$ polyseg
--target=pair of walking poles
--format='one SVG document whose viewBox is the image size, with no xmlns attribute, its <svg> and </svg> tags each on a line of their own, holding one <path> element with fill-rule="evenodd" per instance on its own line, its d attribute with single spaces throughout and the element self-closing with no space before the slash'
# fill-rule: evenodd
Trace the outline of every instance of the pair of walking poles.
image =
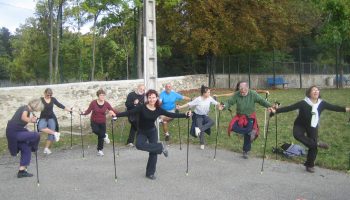
<svg viewBox="0 0 350 200">
<path fill-rule="evenodd" d="M 264 163 L 266 155 L 266 148 L 268 135 L 269 129 L 269 123 L 271 118 L 275 115 L 275 149 L 277 149 L 278 137 L 278 123 L 277 114 L 270 113 L 268 119 L 266 120 L 266 108 L 265 111 L 265 122 L 266 122 L 264 128 L 264 135 L 265 139 L 264 144 L 263 159 L 261 169 L 261 174 L 263 173 L 264 169 Z M 281 104 L 277 101 L 275 101 L 275 105 L 279 106 Z M 275 152 L 276 158 L 277 161 L 277 151 Z M 267 93 L 266 95 L 266 101 L 267 99 Z"/>
<path fill-rule="evenodd" d="M 216 138 L 214 154 L 214 162 L 216 158 L 217 147 L 218 139 L 219 127 L 220 121 L 221 111 L 217 112 L 216 106 L 215 105 L 216 122 Z M 187 143 L 187 155 L 186 166 L 187 164 L 186 171 L 186 176 L 188 176 L 189 168 L 189 144 L 190 128 L 190 118 L 188 118 L 188 126 Z M 180 141 L 180 150 L 181 148 L 181 139 Z M 180 134 L 180 128 L 179 130 L 179 136 Z M 215 100 L 217 99 L 215 98 L 214 98 Z"/>
</svg>

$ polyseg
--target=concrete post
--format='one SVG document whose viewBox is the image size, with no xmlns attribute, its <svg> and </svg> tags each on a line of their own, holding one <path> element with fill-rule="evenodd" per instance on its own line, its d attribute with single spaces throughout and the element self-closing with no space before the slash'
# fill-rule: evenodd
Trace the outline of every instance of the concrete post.
<svg viewBox="0 0 350 200">
<path fill-rule="evenodd" d="M 146 89 L 155 89 L 157 92 L 159 89 L 157 83 L 157 76 L 158 78 L 157 69 L 157 55 L 156 32 L 156 19 L 155 4 L 156 4 L 155 0 L 144 0 L 144 56 L 144 80 Z"/>
</svg>

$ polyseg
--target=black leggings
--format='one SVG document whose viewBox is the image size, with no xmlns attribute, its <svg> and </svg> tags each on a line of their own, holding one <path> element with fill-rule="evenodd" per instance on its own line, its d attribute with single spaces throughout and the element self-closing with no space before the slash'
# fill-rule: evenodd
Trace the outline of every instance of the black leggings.
<svg viewBox="0 0 350 200">
<path fill-rule="evenodd" d="M 299 124 L 294 124 L 293 129 L 293 134 L 294 138 L 306 146 L 308 149 L 307 159 L 304 165 L 307 167 L 314 167 L 314 162 L 315 162 L 318 150 L 317 148 L 318 132 L 318 127 L 314 128 L 309 126 L 307 127 L 304 126 Z M 305 134 L 306 132 L 306 136 Z"/>
<path fill-rule="evenodd" d="M 91 126 L 93 133 L 97 135 L 98 137 L 97 151 L 98 150 L 102 150 L 103 148 L 104 141 L 106 130 L 106 124 L 104 123 L 99 123 L 91 122 Z"/>
</svg>

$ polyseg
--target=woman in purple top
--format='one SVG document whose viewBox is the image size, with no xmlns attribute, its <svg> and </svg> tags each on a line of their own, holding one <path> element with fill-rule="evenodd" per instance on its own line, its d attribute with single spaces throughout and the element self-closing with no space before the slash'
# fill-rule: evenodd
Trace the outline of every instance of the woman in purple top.
<svg viewBox="0 0 350 200">
<path fill-rule="evenodd" d="M 92 111 L 91 118 L 91 126 L 93 133 L 94 133 L 98 136 L 97 153 L 98 156 L 104 156 L 103 150 L 103 146 L 104 142 L 109 143 L 110 143 L 110 141 L 106 132 L 106 115 L 107 111 L 111 116 L 115 116 L 117 112 L 117 111 L 112 108 L 110 104 L 106 101 L 105 100 L 105 96 L 106 94 L 104 90 L 100 89 L 99 89 L 96 94 L 98 98 L 98 99 L 92 101 L 86 111 L 79 113 L 82 115 L 87 115 L 91 113 Z"/>
<path fill-rule="evenodd" d="M 6 130 L 6 135 L 8 142 L 8 148 L 12 156 L 16 156 L 20 151 L 21 153 L 20 163 L 19 170 L 17 176 L 19 178 L 27 177 L 31 177 L 34 175 L 27 172 L 27 166 L 29 166 L 31 159 L 31 152 L 37 151 L 39 142 L 40 140 L 40 136 L 38 132 L 29 131 L 26 127 L 28 123 L 35 123 L 38 119 L 33 115 L 29 115 L 33 112 L 39 112 L 43 109 L 43 105 L 40 99 L 32 100 L 26 105 L 19 107 L 12 118 L 8 122 Z"/>
</svg>

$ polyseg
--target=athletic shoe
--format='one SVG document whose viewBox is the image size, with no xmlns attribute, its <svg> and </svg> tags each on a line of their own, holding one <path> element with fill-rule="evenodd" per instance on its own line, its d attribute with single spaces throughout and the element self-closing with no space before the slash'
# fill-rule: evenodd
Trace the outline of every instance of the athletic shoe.
<svg viewBox="0 0 350 200">
<path fill-rule="evenodd" d="M 55 134 L 54 132 L 55 140 L 57 143 L 60 139 L 60 133 L 59 132 L 55 132 Z"/>
<path fill-rule="evenodd" d="M 128 143 L 126 146 L 131 148 L 135 146 L 134 145 L 133 143 Z"/>
<path fill-rule="evenodd" d="M 198 137 L 200 135 L 201 131 L 198 127 L 195 127 L 195 136 Z"/>
<path fill-rule="evenodd" d="M 97 155 L 98 156 L 104 156 L 104 154 L 102 150 L 98 150 Z"/>
<path fill-rule="evenodd" d="M 21 171 L 22 170 L 18 171 L 17 178 L 31 177 L 34 175 L 30 173 L 29 173 L 25 170 Z"/>
<path fill-rule="evenodd" d="M 200 149 L 203 150 L 204 150 L 205 146 L 206 145 L 200 145 Z"/>
<path fill-rule="evenodd" d="M 320 148 L 327 149 L 329 148 L 329 145 L 323 142 L 318 142 L 317 146 Z"/>
<path fill-rule="evenodd" d="M 244 151 L 243 152 L 243 157 L 244 159 L 248 159 L 248 152 Z"/>
<path fill-rule="evenodd" d="M 50 149 L 48 148 L 44 148 L 44 149 L 43 153 L 49 155 L 52 153 Z"/>
<path fill-rule="evenodd" d="M 167 131 L 165 134 L 165 141 L 169 141 L 170 139 L 170 135 Z"/>
<path fill-rule="evenodd" d="M 162 145 L 163 147 L 162 152 L 166 158 L 167 157 L 168 157 L 169 152 L 168 151 L 166 146 L 163 142 Z"/>
<path fill-rule="evenodd" d="M 107 145 L 108 144 L 110 143 L 110 139 L 108 138 L 108 134 L 106 132 L 105 135 L 104 141 Z"/>
<path fill-rule="evenodd" d="M 153 180 L 157 179 L 156 178 L 156 176 L 152 174 L 153 175 L 146 175 L 146 178 Z"/>
<path fill-rule="evenodd" d="M 313 167 L 306 167 L 306 171 L 312 173 L 316 172 L 315 171 L 315 168 Z"/>
</svg>

